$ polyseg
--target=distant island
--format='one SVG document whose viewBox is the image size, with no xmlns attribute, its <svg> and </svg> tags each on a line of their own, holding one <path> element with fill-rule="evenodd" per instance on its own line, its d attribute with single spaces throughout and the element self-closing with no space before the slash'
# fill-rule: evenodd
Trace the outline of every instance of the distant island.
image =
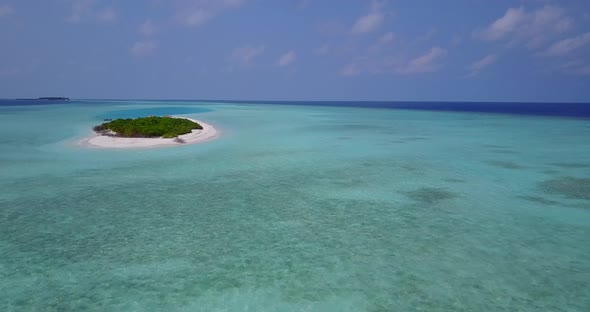
<svg viewBox="0 0 590 312">
<path fill-rule="evenodd" d="M 110 121 L 94 127 L 93 130 L 101 135 L 120 137 L 131 138 L 175 138 L 181 135 L 191 133 L 193 129 L 202 130 L 203 128 L 200 124 L 191 120 L 183 118 L 175 118 L 167 116 L 162 117 L 152 116 L 147 117 L 142 117 L 134 119 L 118 119 Z"/>
<path fill-rule="evenodd" d="M 50 100 L 63 101 L 67 101 L 71 100 L 67 97 L 39 97 L 38 100 Z"/>
<path fill-rule="evenodd" d="M 70 101 L 70 98 L 66 97 L 40 97 L 36 98 L 16 98 L 16 100 L 23 101 L 36 101 L 40 100 L 55 101 Z"/>
</svg>

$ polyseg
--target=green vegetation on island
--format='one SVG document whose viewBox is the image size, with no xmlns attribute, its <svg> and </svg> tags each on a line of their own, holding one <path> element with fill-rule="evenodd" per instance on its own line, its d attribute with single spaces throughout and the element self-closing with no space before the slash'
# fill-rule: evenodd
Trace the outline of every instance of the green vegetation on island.
<svg viewBox="0 0 590 312">
<path fill-rule="evenodd" d="M 188 119 L 167 117 L 157 117 L 151 116 L 132 119 L 118 119 L 110 121 L 94 127 L 94 131 L 103 135 L 110 135 L 120 137 L 130 137 L 153 138 L 157 137 L 170 138 L 174 138 L 180 135 L 190 133 L 194 129 L 203 129 L 201 125 Z"/>
</svg>

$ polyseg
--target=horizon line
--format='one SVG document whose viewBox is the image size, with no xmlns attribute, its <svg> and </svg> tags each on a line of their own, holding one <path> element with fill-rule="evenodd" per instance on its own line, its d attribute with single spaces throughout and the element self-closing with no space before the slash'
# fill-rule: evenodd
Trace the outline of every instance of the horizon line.
<svg viewBox="0 0 590 312">
<path fill-rule="evenodd" d="M 431 100 L 278 100 L 248 99 L 243 100 L 233 99 L 193 99 L 171 98 L 86 98 L 70 98 L 63 96 L 71 101 L 189 101 L 212 102 L 230 102 L 253 103 L 257 102 L 274 103 L 291 103 L 308 102 L 331 103 L 339 102 L 342 103 L 356 103 L 360 102 L 375 103 L 487 103 L 491 104 L 495 103 L 504 104 L 502 103 L 536 104 L 590 104 L 590 101 L 515 101 L 501 100 L 503 101 L 481 101 L 459 100 L 443 100 L 439 101 Z M 44 100 L 39 98 L 0 98 L 0 100 Z"/>
</svg>

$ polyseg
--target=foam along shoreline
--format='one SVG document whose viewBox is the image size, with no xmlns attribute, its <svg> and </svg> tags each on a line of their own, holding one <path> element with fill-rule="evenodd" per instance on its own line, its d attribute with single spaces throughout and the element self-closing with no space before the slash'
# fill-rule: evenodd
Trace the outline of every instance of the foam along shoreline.
<svg viewBox="0 0 590 312">
<path fill-rule="evenodd" d="M 218 138 L 219 132 L 211 125 L 201 121 L 185 117 L 173 116 L 173 118 L 182 118 L 190 120 L 201 125 L 203 129 L 193 129 L 191 133 L 178 136 L 180 138 L 185 142 L 181 143 L 176 142 L 174 138 L 132 138 L 120 137 L 101 135 L 96 133 L 92 136 L 79 141 L 80 146 L 94 148 L 118 148 L 122 149 L 139 148 L 151 148 L 158 147 L 179 146 L 200 143 Z"/>
</svg>

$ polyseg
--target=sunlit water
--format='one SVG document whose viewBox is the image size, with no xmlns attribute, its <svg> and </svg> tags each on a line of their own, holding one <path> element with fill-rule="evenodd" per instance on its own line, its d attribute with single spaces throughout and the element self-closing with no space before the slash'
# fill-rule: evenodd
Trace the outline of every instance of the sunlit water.
<svg viewBox="0 0 590 312">
<path fill-rule="evenodd" d="M 0 311 L 146 311 L 590 311 L 590 121 L 583 119 L 358 108 L 271 105 L 113 102 L 0 108 Z M 212 123 L 222 131 L 221 138 L 207 143 L 169 148 L 130 150 L 81 149 L 74 144 L 104 119 L 153 114 L 182 114 Z"/>
</svg>

